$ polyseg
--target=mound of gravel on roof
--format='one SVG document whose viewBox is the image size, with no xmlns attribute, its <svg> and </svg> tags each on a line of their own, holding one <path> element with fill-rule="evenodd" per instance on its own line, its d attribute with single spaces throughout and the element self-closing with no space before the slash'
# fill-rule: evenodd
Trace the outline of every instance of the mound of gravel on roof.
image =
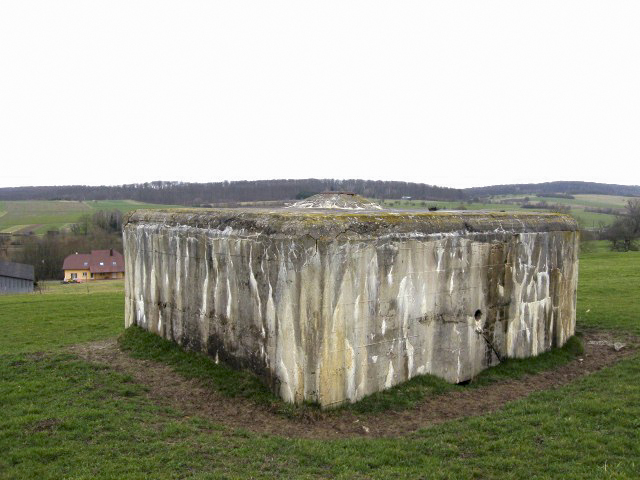
<svg viewBox="0 0 640 480">
<path fill-rule="evenodd" d="M 355 210 L 381 210 L 382 206 L 370 201 L 363 197 L 352 193 L 338 192 L 327 192 L 314 195 L 291 205 L 290 208 L 328 209 Z"/>
</svg>

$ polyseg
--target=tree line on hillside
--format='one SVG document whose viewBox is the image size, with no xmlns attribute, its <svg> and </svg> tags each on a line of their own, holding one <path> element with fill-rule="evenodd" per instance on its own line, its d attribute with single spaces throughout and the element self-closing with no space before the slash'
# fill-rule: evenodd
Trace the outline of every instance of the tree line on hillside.
<svg viewBox="0 0 640 480">
<path fill-rule="evenodd" d="M 415 199 L 452 201 L 463 200 L 466 196 L 461 190 L 418 183 L 387 181 L 316 179 L 292 180 L 276 180 L 244 181 L 200 183 L 156 181 L 146 183 L 112 186 L 64 186 L 0 188 L 0 200 L 120 200 L 127 199 L 159 204 L 194 205 L 233 202 L 292 200 L 325 191 L 350 191 L 369 198 L 389 199 L 410 196 Z"/>
<path fill-rule="evenodd" d="M 588 194 L 617 195 L 624 196 L 640 196 L 640 186 L 635 186 L 599 183 L 595 182 L 563 181 L 557 181 L 533 184 L 518 184 L 498 185 L 468 188 L 463 190 L 467 195 L 476 196 L 506 195 L 519 194 L 546 194 L 563 198 L 570 198 L 563 195 Z"/>
<path fill-rule="evenodd" d="M 598 194 L 632 196 L 640 196 L 640 186 L 633 186 L 571 181 L 565 181 L 530 184 L 499 185 L 461 189 L 446 188 L 420 183 L 389 181 L 318 179 L 281 179 L 277 180 L 242 181 L 198 183 L 162 181 L 112 186 L 88 186 L 84 185 L 0 188 L 0 200 L 122 200 L 127 199 L 159 204 L 193 205 L 261 201 L 279 201 L 292 200 L 325 191 L 350 191 L 369 198 L 390 199 L 409 197 L 420 200 L 465 201 L 494 195 L 523 194 L 548 197 L 571 198 L 575 194 Z"/>
</svg>

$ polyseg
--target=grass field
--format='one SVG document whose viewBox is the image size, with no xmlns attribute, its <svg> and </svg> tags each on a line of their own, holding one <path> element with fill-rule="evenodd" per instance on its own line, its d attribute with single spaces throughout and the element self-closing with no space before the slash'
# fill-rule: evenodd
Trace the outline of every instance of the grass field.
<svg viewBox="0 0 640 480">
<path fill-rule="evenodd" d="M 579 207 L 580 208 L 588 207 L 603 208 L 623 208 L 631 197 L 618 196 L 612 195 L 580 194 L 576 194 L 574 199 L 547 197 L 539 197 L 528 194 L 531 202 L 538 202 L 544 200 L 550 203 L 554 203 Z M 510 198 L 518 198 L 522 199 L 528 195 L 503 195 L 505 196 L 496 196 L 495 200 Z"/>
<path fill-rule="evenodd" d="M 112 337 L 122 332 L 123 295 L 120 284 L 110 282 L 100 290 L 53 285 L 45 294 L 0 296 L 0 478 L 277 478 L 517 478 L 639 478 L 640 474 L 640 360 L 639 354 L 563 387 L 536 393 L 511 403 L 495 413 L 448 422 L 396 438 L 373 438 L 359 437 L 328 440 L 293 438 L 228 428 L 203 418 L 149 402 L 144 386 L 106 366 L 90 364 L 64 351 L 69 344 Z M 597 246 L 581 256 L 578 313 L 578 328 L 600 328 L 640 334 L 639 306 L 640 252 L 614 253 Z M 154 357 L 193 377 L 215 364 L 193 356 L 186 358 L 161 342 Z M 135 354 L 135 341 L 149 342 L 148 338 L 128 331 L 123 340 Z"/>
<path fill-rule="evenodd" d="M 14 233 L 21 230 L 27 230 L 40 234 L 55 228 L 62 229 L 75 222 L 83 215 L 92 214 L 97 211 L 118 209 L 124 213 L 139 208 L 145 208 L 154 209 L 168 207 L 168 205 L 160 205 L 137 202 L 130 200 L 105 200 L 101 201 L 8 201 L 0 202 L 0 233 Z"/>
<path fill-rule="evenodd" d="M 101 200 L 99 201 L 8 201 L 0 202 L 0 233 L 33 232 L 40 235 L 52 229 L 62 229 L 67 228 L 85 214 L 91 214 L 97 211 L 118 209 L 124 213 L 139 208 L 157 209 L 176 206 L 150 204 L 127 200 Z M 529 195 L 531 202 L 545 201 L 571 206 L 571 212 L 584 228 L 594 228 L 602 224 L 610 224 L 616 218 L 612 215 L 584 211 L 588 207 L 621 209 L 630 197 L 599 195 L 576 195 L 574 199 L 552 198 L 541 198 Z M 435 205 L 440 209 L 455 209 L 461 206 L 470 210 L 522 210 L 518 205 L 502 204 L 496 202 L 506 199 L 522 199 L 526 195 L 495 196 L 494 203 L 471 203 L 411 200 L 392 200 L 378 201 L 388 207 L 403 209 L 422 209 Z"/>
<path fill-rule="evenodd" d="M 65 284 L 58 280 L 41 281 L 38 285 L 37 292 L 45 294 L 72 294 L 113 293 L 122 294 L 124 287 L 124 279 L 113 279 L 115 280 L 96 281 L 72 284 Z"/>
<path fill-rule="evenodd" d="M 610 225 L 615 219 L 614 215 L 585 211 L 585 207 L 622 209 L 631 197 L 600 195 L 575 195 L 575 199 L 570 199 L 543 197 L 537 197 L 533 195 L 504 195 L 492 197 L 492 203 L 431 201 L 413 200 L 376 200 L 388 207 L 402 209 L 422 209 L 435 206 L 440 209 L 457 209 L 462 208 L 470 210 L 509 211 L 533 211 L 529 209 L 522 209 L 518 204 L 498 203 L 502 200 L 510 199 L 521 200 L 528 196 L 531 203 L 545 201 L 550 204 L 559 204 L 571 206 L 570 214 L 574 216 L 583 228 L 598 228 L 601 224 Z"/>
</svg>

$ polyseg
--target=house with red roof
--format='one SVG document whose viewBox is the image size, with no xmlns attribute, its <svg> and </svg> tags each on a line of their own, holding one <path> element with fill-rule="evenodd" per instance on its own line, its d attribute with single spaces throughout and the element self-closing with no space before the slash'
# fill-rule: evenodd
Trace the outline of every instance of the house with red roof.
<svg viewBox="0 0 640 480">
<path fill-rule="evenodd" d="M 125 270 L 124 258 L 122 254 L 112 249 L 108 250 L 92 250 L 90 254 L 82 253 L 76 253 L 66 257 L 63 264 L 64 276 L 64 281 L 76 281 L 80 282 L 105 279 L 119 279 L 124 278 Z"/>
</svg>

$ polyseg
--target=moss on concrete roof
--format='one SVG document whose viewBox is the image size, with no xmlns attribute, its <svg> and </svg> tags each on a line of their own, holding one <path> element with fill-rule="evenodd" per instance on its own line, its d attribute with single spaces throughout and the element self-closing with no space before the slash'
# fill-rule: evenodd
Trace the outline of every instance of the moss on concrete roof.
<svg viewBox="0 0 640 480">
<path fill-rule="evenodd" d="M 379 211 L 351 211 L 308 209 L 163 209 L 159 210 L 137 210 L 128 215 L 126 224 L 157 224 L 223 230 L 230 229 L 247 234 L 302 236 L 309 235 L 315 238 L 334 238 L 342 234 L 366 236 L 399 235 L 424 235 L 457 232 L 478 233 L 500 231 L 517 233 L 557 231 L 577 231 L 578 227 L 576 220 L 569 215 L 553 213 L 525 212 L 462 211 L 411 212 L 383 210 Z"/>
</svg>

